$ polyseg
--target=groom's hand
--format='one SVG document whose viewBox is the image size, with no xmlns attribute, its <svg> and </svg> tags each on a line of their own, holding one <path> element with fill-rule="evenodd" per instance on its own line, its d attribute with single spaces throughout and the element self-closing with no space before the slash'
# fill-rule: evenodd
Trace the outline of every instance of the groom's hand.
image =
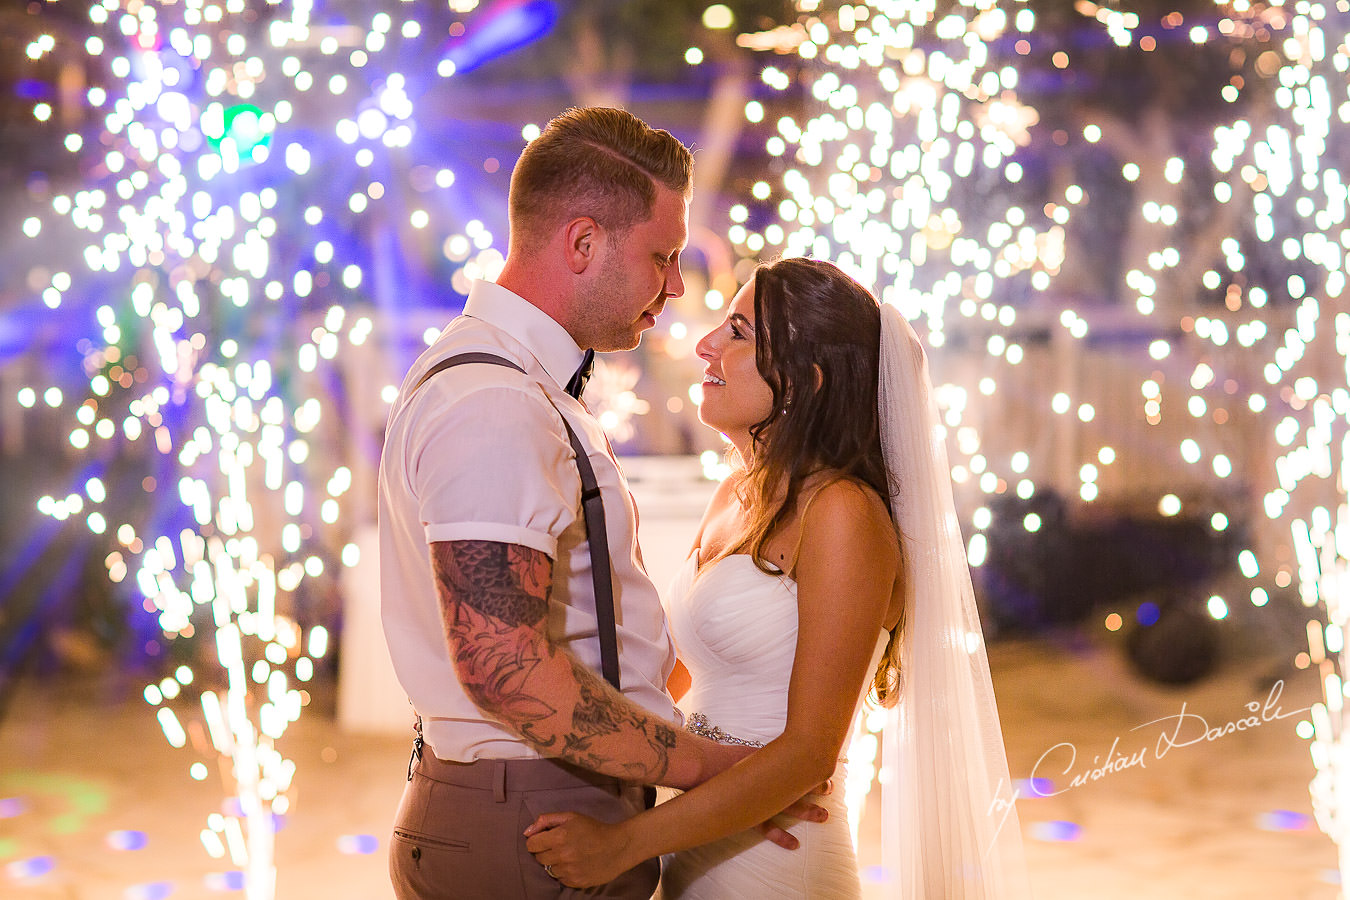
<svg viewBox="0 0 1350 900">
<path fill-rule="evenodd" d="M 787 807 L 778 815 L 811 822 L 824 822 L 828 820 L 828 811 L 811 801 L 810 797 L 829 795 L 833 790 L 833 781 L 828 779 L 813 791 Z M 785 849 L 796 850 L 799 846 L 799 840 L 772 819 L 759 825 L 758 829 L 767 840 Z"/>
</svg>

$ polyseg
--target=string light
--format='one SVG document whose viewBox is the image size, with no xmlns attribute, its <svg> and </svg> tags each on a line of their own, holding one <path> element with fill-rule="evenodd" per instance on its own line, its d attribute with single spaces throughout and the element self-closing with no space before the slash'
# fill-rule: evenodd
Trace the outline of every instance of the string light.
<svg viewBox="0 0 1350 900">
<path fill-rule="evenodd" d="M 1188 484 L 1252 473 L 1264 459 L 1238 456 L 1272 433 L 1280 453 L 1262 506 L 1276 528 L 1253 528 L 1262 545 L 1243 549 L 1239 559 L 1244 578 L 1270 577 L 1278 590 L 1294 586 L 1294 567 L 1258 565 L 1257 554 L 1294 550 L 1299 592 L 1307 606 L 1326 612 L 1325 630 L 1343 633 L 1350 605 L 1342 596 L 1350 558 L 1350 513 L 1344 493 L 1350 401 L 1343 382 L 1350 349 L 1350 314 L 1322 311 L 1345 291 L 1347 190 L 1339 168 L 1322 157 L 1346 135 L 1350 3 L 1222 3 L 1219 24 L 1186 26 L 1178 13 L 1160 23 L 1195 44 L 1275 36 L 1257 54 L 1254 76 L 1229 82 L 1218 99 L 1238 110 L 1245 91 L 1271 88 L 1279 112 L 1258 122 L 1235 116 L 1213 130 L 1212 173 L 1178 156 L 1123 158 L 1119 175 L 1132 186 L 1141 252 L 1125 261 L 1123 291 L 1135 320 L 1110 309 L 1076 307 L 1058 287 L 1077 213 L 1094 199 L 1077 183 L 1034 210 L 1004 199 L 1026 174 L 1013 154 L 1029 143 L 1040 114 L 1016 95 L 1017 72 L 996 54 L 1031 55 L 1038 22 L 1033 9 L 977 0 L 941 5 L 919 1 L 844 5 L 834 15 L 804 4 L 794 34 L 767 31 L 744 42 L 809 60 L 794 77 L 778 62 L 764 67 L 764 84 L 785 92 L 795 79 L 817 105 L 778 119 L 763 146 L 784 169 L 780 183 L 756 188 L 734 208 L 726 237 L 744 259 L 800 254 L 834 260 L 926 332 L 945 423 L 949 441 L 957 493 L 981 508 L 1007 485 L 1024 501 L 1079 466 L 1078 502 L 1097 503 L 1128 486 L 1126 446 L 1101 446 L 1085 428 L 1120 406 L 1093 389 L 1099 378 L 1056 378 L 1048 387 L 1057 452 L 995 454 L 1011 423 L 977 398 L 1033 396 L 1045 390 L 1016 372 L 1028 349 L 1022 333 L 1049 325 L 1050 340 L 1037 371 L 1072 371 L 1054 360 L 1075 359 L 1072 344 L 1099 332 L 1151 334 L 1136 365 L 1144 399 L 1134 409 L 1147 425 L 1177 436 Z M 1341 847 L 1350 846 L 1350 820 L 1337 798 L 1350 795 L 1350 740 L 1343 736 L 1339 676 L 1304 734 L 1314 738 L 1314 799 L 1319 824 Z M 1230 234 L 1217 239 L 1220 266 L 1188 275 L 1180 241 L 1185 192 L 1196 188 L 1228 207 Z M 1159 48 L 1137 14 L 1085 2 L 1073 7 L 1121 47 Z M 1162 517 L 1200 514 L 1189 492 L 1162 482 L 1153 498 Z M 1174 296 L 1221 296 L 1225 313 L 1189 317 Z M 1347 660 L 1315 647 L 1299 661 L 1320 667 L 1328 686 Z M 974 516 L 968 554 L 974 567 L 984 563 L 989 516 Z M 1284 261 L 1268 280 L 1250 263 L 1278 249 Z M 1089 146 L 1112 139 L 1100 123 L 1088 121 L 1080 133 Z M 1073 72 L 1075 54 L 1051 48 L 1046 57 L 1056 69 Z M 1230 601 L 1215 594 L 1205 606 L 1215 620 L 1232 615 Z M 1097 446 L 1097 463 L 1118 469 L 1117 478 L 1070 453 Z M 1027 297 L 1004 315 L 990 316 L 1003 296 Z M 1256 608 L 1271 601 L 1266 586 L 1252 585 L 1248 596 Z M 1229 530 L 1228 513 L 1206 511 L 1212 530 Z M 758 104 L 745 115 L 751 125 L 775 118 Z M 1044 524 L 1031 512 L 1021 522 L 1030 531 Z M 1086 440 L 1070 431 L 1073 409 Z M 943 352 L 959 335 L 962 354 Z M 1122 627 L 1115 613 L 1105 627 Z"/>
<path fill-rule="evenodd" d="M 63 409 L 75 416 L 68 439 L 77 451 L 139 459 L 152 471 L 137 488 L 157 502 L 150 516 L 134 518 L 145 502 L 127 502 L 126 486 L 93 478 L 67 495 L 42 497 L 37 509 L 58 520 L 78 520 L 117 543 L 104 559 L 110 580 L 132 594 L 169 641 L 197 639 L 211 649 L 223 677 L 197 678 L 188 665 L 144 689 L 169 744 L 223 757 L 223 765 L 192 764 L 192 779 L 222 770 L 234 800 L 202 830 L 203 848 L 241 868 L 250 898 L 274 894 L 273 818 L 288 813 L 294 768 L 277 744 L 310 699 L 304 687 L 330 651 L 325 628 L 300 628 L 297 595 L 305 581 L 325 577 L 327 547 L 344 546 L 352 473 L 315 435 L 337 428 L 345 414 L 317 376 L 372 335 L 372 318 L 346 312 L 364 305 L 371 275 L 357 236 L 384 221 L 391 196 L 444 190 L 456 180 L 450 168 L 410 167 L 404 184 L 392 185 L 377 160 L 414 142 L 417 105 L 399 62 L 440 51 L 417 19 L 426 12 L 403 2 L 360 6 L 360 27 L 332 28 L 314 16 L 314 0 L 270 5 L 263 29 L 243 3 L 100 0 L 87 6 L 92 33 L 80 48 L 108 82 L 86 90 L 92 133 L 71 132 L 62 142 L 88 175 L 85 185 L 21 219 L 20 233 L 44 248 L 53 234 L 70 235 L 76 254 L 53 269 L 35 269 L 28 279 L 48 309 L 98 296 L 95 338 L 80 340 L 88 394 L 31 385 L 16 392 L 21 407 Z M 439 232 L 456 285 L 501 265 L 487 229 L 455 228 L 428 203 L 410 214 L 413 227 Z M 49 35 L 28 45 L 28 58 L 41 60 L 56 47 Z M 186 721 L 201 717 L 210 746 L 190 741 Z M 305 338 L 285 339 L 317 316 L 324 321 Z M 38 121 L 62 120 L 43 102 L 32 111 Z M 358 554 L 342 550 L 342 564 L 356 565 Z"/>
</svg>

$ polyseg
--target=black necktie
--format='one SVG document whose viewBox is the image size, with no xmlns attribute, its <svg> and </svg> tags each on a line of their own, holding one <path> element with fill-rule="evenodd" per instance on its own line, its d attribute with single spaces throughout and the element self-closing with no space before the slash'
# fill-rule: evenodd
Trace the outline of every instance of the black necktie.
<svg viewBox="0 0 1350 900">
<path fill-rule="evenodd" d="M 579 399 L 592 373 L 594 365 L 594 350 L 587 348 L 584 353 L 580 365 L 567 384 L 565 390 L 570 396 Z"/>
</svg>

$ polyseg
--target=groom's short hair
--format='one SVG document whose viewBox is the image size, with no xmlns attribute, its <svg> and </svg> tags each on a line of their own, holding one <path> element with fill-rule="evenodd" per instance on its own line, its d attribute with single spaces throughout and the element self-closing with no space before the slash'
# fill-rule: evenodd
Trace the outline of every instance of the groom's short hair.
<svg viewBox="0 0 1350 900">
<path fill-rule="evenodd" d="M 511 243 L 526 248 L 539 244 L 558 226 L 579 216 L 589 216 L 605 229 L 620 235 L 652 215 L 658 184 L 687 196 L 691 192 L 693 159 L 690 151 L 667 131 L 652 128 L 631 113 L 612 107 L 570 108 L 551 120 L 542 132 L 527 145 L 513 170 L 509 200 Z"/>
</svg>

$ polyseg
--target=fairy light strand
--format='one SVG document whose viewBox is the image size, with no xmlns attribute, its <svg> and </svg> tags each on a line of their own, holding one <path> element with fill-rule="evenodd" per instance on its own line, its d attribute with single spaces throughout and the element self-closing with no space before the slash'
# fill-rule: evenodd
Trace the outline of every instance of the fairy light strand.
<svg viewBox="0 0 1350 900">
<path fill-rule="evenodd" d="M 1295 662 L 1318 667 L 1327 697 L 1299 732 L 1309 738 L 1317 771 L 1311 790 L 1319 824 L 1343 850 L 1350 847 L 1348 745 L 1341 729 L 1345 562 L 1350 543 L 1342 464 L 1350 402 L 1346 386 L 1350 315 L 1322 311 L 1346 289 L 1347 191 L 1332 153 L 1349 117 L 1347 3 L 1216 2 L 1217 22 L 1189 23 L 1176 11 L 1155 24 L 1103 5 L 1079 3 L 1084 28 L 1100 27 L 1115 45 L 1154 53 L 1158 26 L 1196 44 L 1248 41 L 1256 74 L 1223 85 L 1218 100 L 1234 105 L 1263 78 L 1279 110 L 1261 122 L 1235 116 L 1213 131 L 1213 181 L 1197 183 L 1231 216 L 1215 247 L 1186 248 L 1180 228 L 1185 195 L 1206 172 L 1140 141 L 1119 172 L 1134 189 L 1137 243 L 1127 248 L 1122 289 L 1132 310 L 1075 305 L 1058 286 L 1064 277 L 1076 212 L 1094 199 L 1076 183 L 1035 210 L 1002 200 L 1024 175 L 1015 157 L 1040 115 L 1018 98 L 1019 65 L 993 58 L 996 41 L 1025 57 L 1035 44 L 1056 69 L 1073 70 L 1070 51 L 1046 52 L 1033 10 L 1019 2 L 965 0 L 960 4 L 877 2 L 830 7 L 800 1 L 797 23 L 744 37 L 744 45 L 796 54 L 804 63 L 764 65 L 763 83 L 784 92 L 798 79 L 814 102 L 803 115 L 774 118 L 768 102 L 747 103 L 746 122 L 773 124 L 764 150 L 785 165 L 778 185 L 760 184 L 732 210 L 726 236 L 742 258 L 805 254 L 833 259 L 926 330 L 936 370 L 948 378 L 935 387 L 952 451 L 953 477 L 970 512 L 969 560 L 977 568 L 986 561 L 991 502 L 1007 492 L 1028 501 L 1044 488 L 1077 484 L 1077 503 L 1098 503 L 1104 489 L 1155 491 L 1157 514 L 1201 513 L 1204 494 L 1233 501 L 1235 475 L 1265 470 L 1271 461 L 1247 449 L 1275 440 L 1274 472 L 1243 476 L 1275 485 L 1261 503 L 1211 511 L 1207 519 L 1215 533 L 1228 530 L 1230 513 L 1256 518 L 1256 543 L 1237 554 L 1252 607 L 1267 605 L 1271 590 L 1292 589 L 1326 616 L 1309 621 L 1310 651 Z M 1153 333 L 1145 354 L 1126 360 L 1092 356 L 1140 385 L 1128 407 L 1091 390 L 1093 379 L 1059 376 L 1047 392 L 1026 380 L 1027 330 L 1039 324 L 1051 332 L 1039 371 L 1073 373 L 1080 341 L 1097 332 Z M 1127 484 L 1104 476 L 1156 442 L 1117 430 L 1116 442 L 1094 442 L 1116 424 L 1137 419 L 1175 441 L 1173 481 Z M 988 414 L 991 407 L 1036 394 L 1049 400 L 1025 414 L 1072 438 L 1052 446 L 1008 446 L 1007 421 Z M 1273 284 L 1248 268 L 1258 244 L 1278 248 L 1289 265 Z M 1083 124 L 1081 141 L 1128 146 L 1104 119 Z M 1224 310 L 1199 312 L 1174 298 L 1222 293 Z M 1233 601 L 1215 593 L 1206 605 L 1213 619 L 1228 618 Z M 1217 255 L 1220 266 L 1195 266 L 1188 253 Z M 1034 533 L 1043 523 L 1030 512 L 1021 526 Z M 1121 628 L 1121 616 L 1111 613 L 1106 627 Z"/>
<path fill-rule="evenodd" d="M 222 758 L 228 800 L 200 832 L 205 852 L 240 869 L 250 899 L 275 894 L 274 818 L 289 813 L 294 767 L 278 743 L 309 701 L 306 685 L 329 650 L 326 628 L 301 629 L 297 596 L 306 581 L 330 575 L 330 554 L 351 566 L 359 561 L 343 520 L 354 473 L 327 445 L 343 414 L 317 378 L 369 340 L 374 330 L 358 234 L 392 215 L 390 198 L 445 190 L 456 181 L 451 168 L 412 167 L 409 185 L 385 183 L 375 160 L 390 153 L 413 154 L 416 105 L 400 62 L 439 51 L 425 40 L 418 10 L 405 3 L 351 4 L 351 28 L 318 23 L 311 0 L 252 9 L 237 0 L 101 0 L 88 6 L 87 66 L 108 79 L 84 92 L 93 134 L 71 132 L 62 142 L 88 176 L 79 190 L 51 196 L 47 208 L 22 218 L 21 233 L 37 243 L 68 232 L 80 246 L 56 271 L 36 266 L 28 279 L 49 309 L 90 303 L 97 336 L 80 342 L 89 391 L 69 401 L 56 386 L 20 388 L 20 404 L 71 410 L 69 443 L 78 452 L 143 460 L 150 469 L 142 484 L 155 509 L 147 518 L 97 477 L 64 498 L 43 497 L 37 508 L 60 520 L 82 517 L 91 530 L 116 542 L 105 558 L 109 578 L 137 595 L 169 641 L 193 641 L 211 661 L 211 676 L 185 665 L 144 691 L 170 745 Z M 407 212 L 410 227 L 436 230 L 456 289 L 500 266 L 501 257 L 482 223 L 434 220 L 427 203 Z M 44 34 L 27 47 L 32 61 L 56 51 L 53 37 Z M 204 719 L 208 745 L 190 739 L 184 721 Z M 39 122 L 52 118 L 51 106 L 37 103 L 32 113 Z M 200 760 L 189 767 L 191 778 L 207 777 Z"/>
</svg>

